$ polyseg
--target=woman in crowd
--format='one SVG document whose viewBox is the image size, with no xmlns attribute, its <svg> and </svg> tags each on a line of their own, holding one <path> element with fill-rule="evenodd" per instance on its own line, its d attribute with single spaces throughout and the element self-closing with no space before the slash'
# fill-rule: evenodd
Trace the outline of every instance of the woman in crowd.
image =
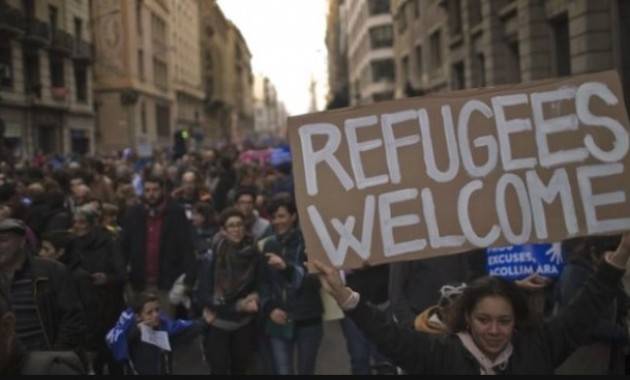
<svg viewBox="0 0 630 380">
<path fill-rule="evenodd" d="M 264 242 L 263 249 L 267 262 L 267 270 L 263 295 L 263 311 L 266 318 L 266 331 L 270 338 L 275 372 L 282 375 L 295 374 L 294 354 L 297 348 L 297 374 L 308 375 L 314 374 L 317 355 L 323 336 L 323 327 L 322 320 L 323 308 L 319 291 L 321 286 L 315 276 L 306 276 L 303 264 L 306 259 L 303 237 L 297 222 L 297 211 L 294 201 L 288 196 L 280 196 L 273 199 L 269 208 L 269 214 L 272 215 L 273 235 Z"/>
<path fill-rule="evenodd" d="M 336 269 L 316 261 L 312 264 L 319 273 L 322 283 L 351 318 L 378 347 L 381 352 L 410 374 L 550 374 L 580 345 L 585 343 L 596 326 L 593 322 L 599 319 L 615 297 L 618 285 L 630 258 L 630 233 L 624 236 L 616 251 L 607 253 L 596 273 L 583 285 L 582 290 L 560 314 L 545 322 L 529 324 L 527 303 L 523 295 L 516 285 L 495 277 L 485 277 L 470 283 L 457 302 L 454 317 L 450 323 L 448 335 L 431 335 L 419 332 L 413 332 L 389 322 L 384 315 L 362 301 L 360 295 L 344 285 Z"/>
<path fill-rule="evenodd" d="M 78 287 L 80 297 L 86 313 L 86 322 L 88 326 L 86 341 L 86 348 L 90 354 L 89 370 L 102 374 L 104 364 L 108 364 L 110 372 L 115 370 L 115 366 L 110 358 L 103 337 L 115 322 L 124 304 L 122 293 L 123 286 L 125 282 L 125 271 L 122 259 L 111 234 L 100 226 L 99 216 L 95 210 L 89 207 L 79 207 L 74 215 L 73 233 L 75 237 L 70 243 L 62 260 L 72 271 Z"/>
<path fill-rule="evenodd" d="M 236 209 L 225 209 L 220 218 L 223 236 L 213 249 L 213 257 L 200 270 L 198 275 L 197 298 L 200 309 L 206 308 L 217 316 L 205 335 L 203 344 L 206 358 L 212 374 L 244 374 L 255 353 L 256 329 L 255 317 L 259 309 L 259 290 L 262 279 L 262 265 L 261 256 L 255 248 L 253 240 L 245 234 L 244 215 Z"/>
</svg>

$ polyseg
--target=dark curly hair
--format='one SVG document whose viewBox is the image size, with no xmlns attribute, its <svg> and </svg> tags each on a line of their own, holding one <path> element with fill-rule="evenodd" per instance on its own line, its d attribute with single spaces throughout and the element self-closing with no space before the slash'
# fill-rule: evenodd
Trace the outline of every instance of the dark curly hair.
<svg viewBox="0 0 630 380">
<path fill-rule="evenodd" d="M 514 311 L 515 325 L 516 329 L 524 330 L 531 327 L 531 319 L 527 299 L 521 290 L 513 283 L 498 277 L 490 277 L 486 276 L 478 279 L 469 284 L 455 303 L 452 315 L 447 322 L 450 332 L 455 333 L 463 332 L 468 330 L 468 326 L 467 319 L 480 301 L 487 297 L 500 297 L 508 301 L 511 305 Z"/>
</svg>

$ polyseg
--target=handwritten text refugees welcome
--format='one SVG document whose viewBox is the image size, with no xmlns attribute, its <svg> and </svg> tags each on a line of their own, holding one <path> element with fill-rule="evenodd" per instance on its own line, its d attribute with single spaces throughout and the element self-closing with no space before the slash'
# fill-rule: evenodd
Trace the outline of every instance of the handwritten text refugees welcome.
<svg viewBox="0 0 630 380">
<path fill-rule="evenodd" d="M 627 171 L 630 140 L 628 121 L 618 77 L 614 72 L 557 80 L 497 90 L 484 90 L 393 102 L 346 110 L 290 118 L 290 136 L 294 157 L 294 172 L 298 204 L 309 256 L 343 267 L 359 267 L 364 260 L 373 264 L 462 252 L 470 249 L 560 240 L 577 235 L 611 233 L 630 229 L 630 203 L 626 193 L 629 188 Z"/>
</svg>

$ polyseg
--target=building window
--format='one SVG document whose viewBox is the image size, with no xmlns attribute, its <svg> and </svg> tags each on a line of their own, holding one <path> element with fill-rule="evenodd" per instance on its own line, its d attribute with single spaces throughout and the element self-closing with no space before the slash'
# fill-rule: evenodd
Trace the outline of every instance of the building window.
<svg viewBox="0 0 630 380">
<path fill-rule="evenodd" d="M 470 28 L 477 26 L 482 20 L 482 5 L 481 0 L 468 0 L 468 8 L 469 22 Z"/>
<path fill-rule="evenodd" d="M 438 30 L 432 34 L 430 38 L 431 48 L 431 70 L 435 72 L 441 68 L 443 63 L 442 56 L 442 37 L 441 32 L 442 31 Z"/>
<path fill-rule="evenodd" d="M 569 29 L 568 18 L 566 14 L 551 20 L 551 26 L 553 37 L 555 75 L 561 77 L 571 75 L 571 63 L 570 48 Z"/>
<path fill-rule="evenodd" d="M 406 84 L 410 80 L 409 63 L 409 56 L 404 56 L 401 61 L 401 74 L 402 84 Z"/>
<path fill-rule="evenodd" d="M 74 17 L 74 25 L 75 37 L 77 41 L 79 41 L 83 39 L 83 21 L 79 18 Z"/>
<path fill-rule="evenodd" d="M 517 40 L 515 40 L 508 43 L 507 47 L 506 66 L 507 79 L 507 83 L 521 83 L 521 70 L 519 50 L 519 44 Z"/>
<path fill-rule="evenodd" d="M 449 27 L 451 36 L 456 36 L 461 35 L 462 31 L 462 15 L 461 0 L 450 0 L 448 4 L 449 18 Z"/>
<path fill-rule="evenodd" d="M 143 35 L 143 31 L 142 14 L 143 0 L 136 0 L 135 8 L 136 16 L 137 31 L 139 35 Z"/>
<path fill-rule="evenodd" d="M 49 21 L 50 27 L 53 32 L 57 30 L 58 28 L 58 11 L 57 7 L 51 5 L 50 4 L 48 8 L 49 10 Z"/>
<path fill-rule="evenodd" d="M 422 46 L 418 45 L 420 46 L 416 46 L 415 52 L 416 64 L 416 70 L 417 76 L 420 81 L 422 81 L 423 76 L 424 72 L 423 61 L 423 55 Z"/>
<path fill-rule="evenodd" d="M 157 133 L 159 137 L 166 138 L 170 137 L 170 110 L 168 106 L 156 105 L 156 115 Z"/>
<path fill-rule="evenodd" d="M 423 0 L 413 0 L 413 10 L 415 19 L 417 19 L 419 18 L 421 14 L 420 12 L 421 8 L 421 4 L 419 3 Z"/>
<path fill-rule="evenodd" d="M 486 86 L 486 77 L 485 56 L 480 53 L 476 55 L 475 62 L 476 69 L 475 82 L 475 87 L 481 88 Z"/>
<path fill-rule="evenodd" d="M 141 104 L 141 130 L 143 134 L 147 134 L 147 122 L 146 105 L 143 101 Z"/>
<path fill-rule="evenodd" d="M 393 46 L 393 34 L 391 25 L 381 25 L 383 26 L 374 27 L 370 29 L 370 36 L 371 48 L 375 49 Z"/>
<path fill-rule="evenodd" d="M 33 52 L 24 51 L 24 61 L 25 71 L 24 80 L 25 87 L 24 89 L 26 94 L 30 94 L 34 95 L 38 98 L 42 97 L 41 96 L 40 66 L 39 55 L 37 51 Z"/>
<path fill-rule="evenodd" d="M 153 59 L 154 69 L 154 82 L 157 87 L 164 90 L 168 89 L 168 68 L 167 64 L 158 59 Z"/>
<path fill-rule="evenodd" d="M 388 82 L 393 82 L 395 79 L 395 67 L 393 59 L 385 59 L 371 62 L 372 76 L 372 82 L 379 82 L 383 81 Z"/>
<path fill-rule="evenodd" d="M 465 83 L 465 68 L 463 62 L 458 62 L 452 66 L 451 85 L 451 90 L 460 90 L 466 88 Z"/>
<path fill-rule="evenodd" d="M 51 83 L 51 87 L 56 88 L 62 88 L 65 86 L 64 63 L 64 58 L 59 56 L 52 54 L 48 57 L 50 57 L 50 67 Z"/>
<path fill-rule="evenodd" d="M 396 19 L 398 27 L 398 34 L 404 34 L 407 28 L 407 15 L 405 11 L 407 3 L 406 3 L 401 6 L 401 7 L 398 14 L 397 13 Z"/>
<path fill-rule="evenodd" d="M 388 0 L 368 0 L 369 13 L 370 15 L 374 15 L 390 13 L 390 1 Z"/>
<path fill-rule="evenodd" d="M 75 77 L 76 93 L 77 101 L 81 103 L 88 103 L 88 91 L 87 86 L 88 88 L 87 77 L 87 67 L 83 64 L 75 64 Z"/>
<path fill-rule="evenodd" d="M 141 82 L 145 82 L 145 68 L 144 57 L 144 53 L 142 49 L 138 49 L 138 75 Z"/>
<path fill-rule="evenodd" d="M 0 87 L 12 89 L 13 85 L 13 72 L 12 55 L 11 42 L 5 39 L 0 42 Z"/>
</svg>

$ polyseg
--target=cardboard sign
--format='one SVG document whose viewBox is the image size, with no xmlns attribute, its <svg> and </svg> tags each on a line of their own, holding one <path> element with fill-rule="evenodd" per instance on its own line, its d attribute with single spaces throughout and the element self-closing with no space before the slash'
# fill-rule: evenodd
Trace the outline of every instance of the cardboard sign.
<svg viewBox="0 0 630 380">
<path fill-rule="evenodd" d="M 601 73 L 497 88 L 489 88 L 380 103 L 368 106 L 289 118 L 289 134 L 293 156 L 296 197 L 309 257 L 342 268 L 359 268 L 365 262 L 376 264 L 433 257 L 484 248 L 561 241 L 569 237 L 630 231 L 629 167 L 630 132 L 620 80 L 616 72 Z"/>
<path fill-rule="evenodd" d="M 553 244 L 531 244 L 498 248 L 489 248 L 486 250 L 487 258 L 487 266 L 488 274 L 492 276 L 501 277 L 511 281 L 525 279 L 530 275 L 536 273 L 549 278 L 558 278 L 564 267 L 564 260 L 562 254 L 561 243 Z"/>
</svg>

